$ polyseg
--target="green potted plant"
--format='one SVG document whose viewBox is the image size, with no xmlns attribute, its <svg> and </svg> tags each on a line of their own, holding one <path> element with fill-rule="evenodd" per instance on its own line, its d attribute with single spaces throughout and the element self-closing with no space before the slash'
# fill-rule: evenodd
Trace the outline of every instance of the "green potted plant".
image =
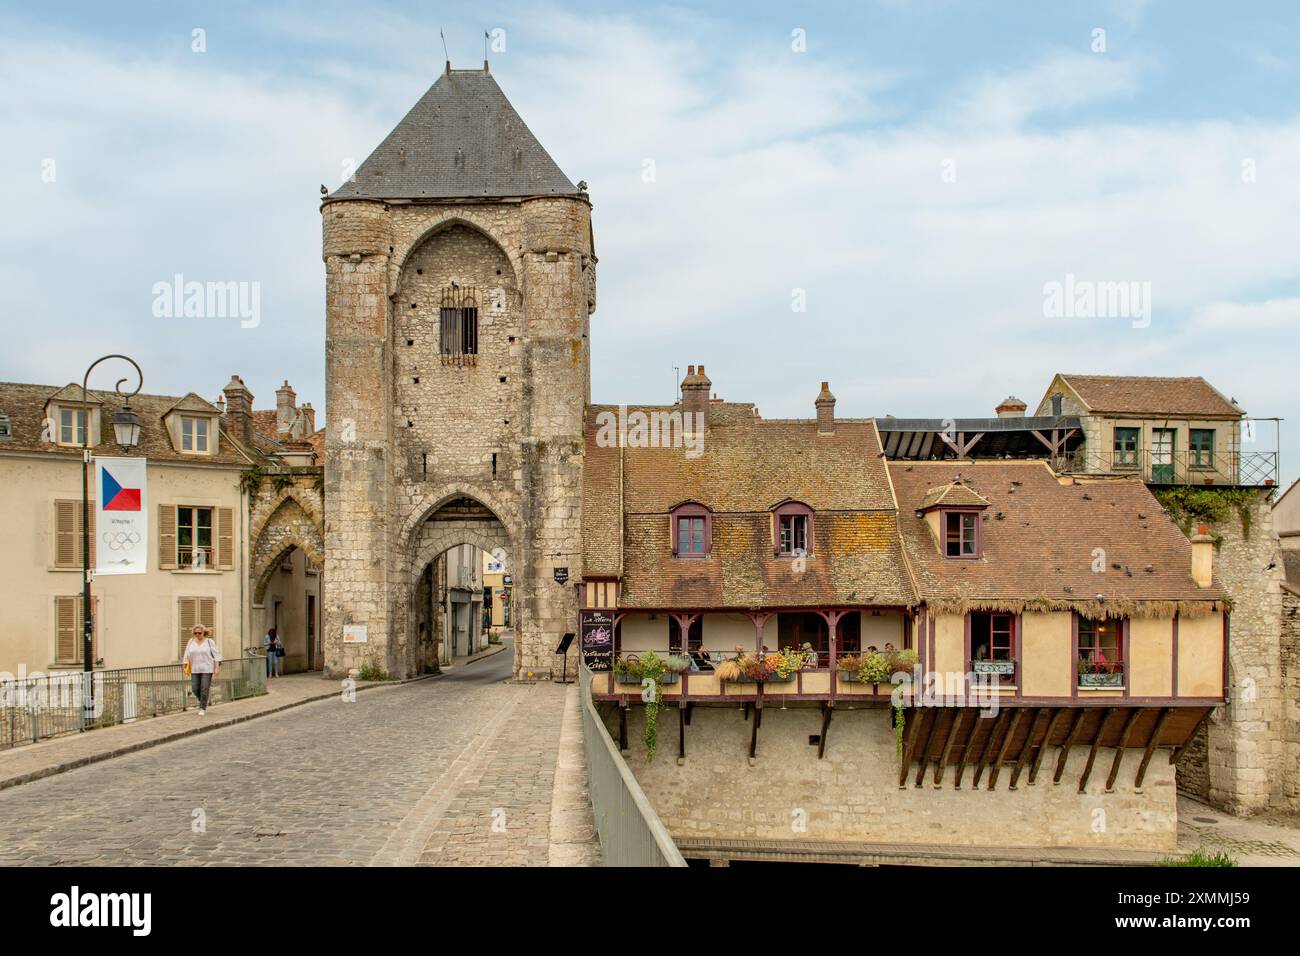
<svg viewBox="0 0 1300 956">
<path fill-rule="evenodd" d="M 688 656 L 680 654 L 670 654 L 664 660 L 664 672 L 660 682 L 664 684 L 673 684 L 677 683 L 682 673 L 690 669 L 691 660 Z"/>
<path fill-rule="evenodd" d="M 614 663 L 613 668 L 616 683 L 623 684 L 633 684 L 640 685 L 642 677 L 640 660 L 636 654 L 617 659 Z"/>
<path fill-rule="evenodd" d="M 858 671 L 861 665 L 861 658 L 857 655 L 850 654 L 837 658 L 836 665 L 839 679 L 846 682 L 860 682 Z"/>
<path fill-rule="evenodd" d="M 878 652 L 869 652 L 861 657 L 858 673 L 859 678 L 861 682 L 876 685 L 889 682 L 891 677 L 891 673 L 889 661 L 884 655 Z"/>
</svg>

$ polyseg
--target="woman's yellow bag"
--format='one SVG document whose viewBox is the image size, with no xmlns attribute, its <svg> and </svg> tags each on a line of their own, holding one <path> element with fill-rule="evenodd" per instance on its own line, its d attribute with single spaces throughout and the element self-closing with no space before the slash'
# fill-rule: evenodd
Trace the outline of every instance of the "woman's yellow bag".
<svg viewBox="0 0 1300 956">
<path fill-rule="evenodd" d="M 191 675 L 191 667 L 190 662 L 187 658 L 183 663 L 183 673 L 185 678 L 188 679 Z"/>
</svg>

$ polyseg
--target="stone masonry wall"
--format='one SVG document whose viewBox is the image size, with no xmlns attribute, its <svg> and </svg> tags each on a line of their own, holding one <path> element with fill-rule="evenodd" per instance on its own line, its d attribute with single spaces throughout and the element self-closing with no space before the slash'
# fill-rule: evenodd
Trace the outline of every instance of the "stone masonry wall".
<svg viewBox="0 0 1300 956">
<path fill-rule="evenodd" d="M 378 655 L 391 674 L 414 674 L 421 660 L 413 595 L 433 542 L 440 544 L 502 544 L 515 585 L 516 674 L 549 676 L 553 645 L 577 618 L 574 586 L 555 583 L 553 568 L 568 567 L 571 580 L 578 579 L 584 405 L 589 393 L 588 311 L 594 306 L 594 258 L 591 254 L 589 207 L 583 198 L 549 197 L 521 202 L 425 204 L 328 203 L 324 208 L 329 320 L 327 394 L 330 427 L 326 489 L 331 503 L 327 532 L 326 656 L 342 669 Z M 478 355 L 470 362 L 448 362 L 439 351 L 442 292 L 472 289 L 479 309 Z M 488 508 L 499 524 L 498 532 L 452 540 L 449 525 L 431 536 L 423 526 L 447 500 L 469 497 Z M 344 623 L 367 624 L 370 644 L 362 650 L 342 647 L 339 636 Z M 357 426 L 350 439 L 337 431 L 345 416 Z"/>
<path fill-rule="evenodd" d="M 1043 846 L 1172 850 L 1176 839 L 1176 794 L 1173 769 L 1163 753 L 1151 760 L 1141 793 L 1133 790 L 1133 776 L 1141 751 L 1128 750 L 1113 792 L 1103 792 L 1114 750 L 1100 750 L 1085 794 L 1076 788 L 1089 748 L 1073 748 L 1060 785 L 1051 783 L 1057 748 L 1052 748 L 1034 785 L 1023 775 L 1016 791 L 1009 791 L 1010 772 L 1000 774 L 996 790 L 987 790 L 987 771 L 979 788 L 972 787 L 973 769 L 967 767 L 961 789 L 951 787 L 956 767 L 948 768 L 942 787 L 934 788 L 930 771 L 922 787 L 899 787 L 894 735 L 883 709 L 836 710 L 822 760 L 808 738 L 820 732 L 821 714 L 814 708 L 765 708 L 754 765 L 747 760 L 750 728 L 739 707 L 695 707 L 686 733 L 686 761 L 680 766 L 676 759 L 677 714 L 671 706 L 661 710 L 658 753 L 648 764 L 641 738 L 645 708 L 634 707 L 629 714 L 629 766 L 673 837 L 979 846 Z M 606 720 L 611 733 L 617 734 L 616 713 Z"/>
<path fill-rule="evenodd" d="M 1180 763 L 1179 787 L 1227 810 L 1243 815 L 1285 806 L 1286 748 L 1287 727 L 1282 690 L 1283 667 L 1281 653 L 1281 559 L 1266 493 L 1262 491 L 1251 509 L 1248 530 L 1234 511 L 1228 519 L 1210 526 L 1223 540 L 1214 555 L 1215 577 L 1233 597 L 1229 637 L 1228 703 L 1216 709 Z M 1295 763 L 1289 762 L 1293 778 Z"/>
<path fill-rule="evenodd" d="M 1288 590 L 1283 595 L 1281 646 L 1281 681 L 1283 696 L 1284 735 L 1281 772 L 1284 807 L 1291 812 L 1300 812 L 1300 595 Z"/>
</svg>

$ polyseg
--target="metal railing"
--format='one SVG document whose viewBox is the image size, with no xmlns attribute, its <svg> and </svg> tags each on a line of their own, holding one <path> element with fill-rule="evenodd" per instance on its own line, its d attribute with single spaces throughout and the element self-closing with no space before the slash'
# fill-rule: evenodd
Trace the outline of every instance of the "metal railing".
<svg viewBox="0 0 1300 956">
<path fill-rule="evenodd" d="M 180 663 L 151 667 L 97 670 L 92 673 L 94 709 L 88 718 L 83 705 L 84 671 L 60 672 L 20 679 L 0 680 L 0 750 L 52 737 L 95 729 L 186 710 L 197 706 Z M 222 661 L 218 677 L 212 683 L 210 703 L 230 701 L 266 693 L 265 657 L 245 657 Z"/>
<path fill-rule="evenodd" d="M 580 688 L 583 728 L 588 774 L 588 788 L 602 849 L 603 863 L 608 866 L 661 867 L 683 867 L 687 864 L 613 742 L 592 700 L 592 673 L 585 664 L 580 667 Z"/>
<path fill-rule="evenodd" d="M 1062 473 L 1095 474 L 1133 474 L 1149 484 L 1172 485 L 1222 485 L 1252 487 L 1276 486 L 1279 472 L 1277 452 L 1221 452 L 1200 455 L 1186 451 L 1158 453 L 1146 448 L 1130 453 L 1092 451 L 1084 448 L 1053 460 L 1054 467 Z"/>
</svg>

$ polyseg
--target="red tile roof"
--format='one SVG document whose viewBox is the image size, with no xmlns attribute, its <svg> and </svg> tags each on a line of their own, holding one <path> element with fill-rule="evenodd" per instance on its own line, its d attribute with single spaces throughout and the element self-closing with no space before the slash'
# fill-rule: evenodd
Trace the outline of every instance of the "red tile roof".
<svg viewBox="0 0 1300 956">
<path fill-rule="evenodd" d="M 1215 389 L 1202 377 L 1117 376 L 1083 375 L 1060 373 L 1060 377 L 1069 385 L 1092 412 L 1149 416 L 1173 416 L 1242 417 L 1244 411 Z"/>
<path fill-rule="evenodd" d="M 1197 588 L 1191 576 L 1191 545 L 1140 480 L 1124 478 L 1063 484 L 1042 461 L 898 462 L 888 464 L 899 503 L 899 527 L 923 600 L 932 604 L 974 607 L 995 607 L 1025 603 L 1062 608 L 1082 603 L 1089 609 L 1108 607 L 1137 615 L 1144 604 L 1150 613 L 1168 613 L 1170 602 L 1206 602 L 1187 609 L 1192 613 L 1208 609 L 1208 603 L 1228 597 L 1220 587 Z M 943 557 L 924 518 L 916 514 L 930 489 L 959 470 L 965 482 L 990 503 L 981 520 L 982 558 L 955 560 Z M 1104 572 L 1092 570 L 1100 554 L 1104 550 Z"/>
</svg>

